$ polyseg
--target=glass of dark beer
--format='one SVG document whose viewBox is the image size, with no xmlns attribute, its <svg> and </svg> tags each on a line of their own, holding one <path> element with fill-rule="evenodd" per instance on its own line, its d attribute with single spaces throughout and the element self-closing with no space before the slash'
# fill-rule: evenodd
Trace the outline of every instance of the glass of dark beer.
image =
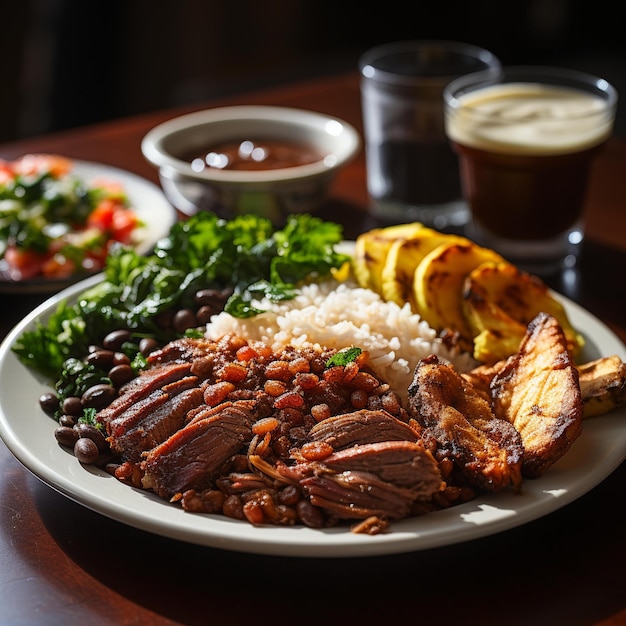
<svg viewBox="0 0 626 626">
<path fill-rule="evenodd" d="M 368 188 L 372 214 L 384 221 L 399 223 L 419 221 L 428 226 L 444 229 L 449 226 L 464 226 L 470 213 L 461 195 L 457 157 L 446 138 L 443 119 L 443 89 L 453 79 L 464 74 L 485 70 L 498 70 L 501 64 L 491 52 L 471 44 L 441 40 L 416 40 L 389 43 L 367 50 L 359 60 Z"/>
<path fill-rule="evenodd" d="M 444 91 L 446 132 L 459 159 L 463 193 L 472 214 L 467 233 L 481 244 L 492 248 L 523 269 L 539 275 L 549 275 L 576 264 L 584 234 L 584 209 L 590 171 L 595 157 L 612 134 L 618 98 L 615 88 L 604 79 L 573 70 L 547 67 L 504 67 L 499 77 L 478 73 L 453 80 Z"/>
</svg>

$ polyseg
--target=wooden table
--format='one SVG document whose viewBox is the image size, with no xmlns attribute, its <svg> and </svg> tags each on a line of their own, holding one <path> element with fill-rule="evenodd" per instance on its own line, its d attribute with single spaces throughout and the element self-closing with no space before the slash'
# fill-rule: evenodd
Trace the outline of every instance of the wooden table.
<svg viewBox="0 0 626 626">
<path fill-rule="evenodd" d="M 19 464 L 4 445 L 0 446 L 0 624 L 151 624 L 394 624 L 398 623 L 543 625 L 626 624 L 626 516 L 622 500 L 626 483 L 626 463 L 583 498 L 535 522 L 479 540 L 407 554 L 349 559 L 307 559 L 250 555 L 200 547 L 143 532 L 96 514 L 48 488 Z M 616 138 L 610 142 L 595 171 L 588 204 L 588 236 L 579 268 L 574 274 L 551 281 L 551 285 L 595 314 L 626 341 L 624 298 L 626 285 L 626 142 Z M 159 112 L 0 146 L 1 158 L 14 158 L 28 152 L 53 152 L 121 167 L 156 182 L 156 173 L 140 154 L 140 139 L 156 123 L 193 109 L 187 108 Z M 334 114 L 362 128 L 357 76 L 340 75 L 280 87 L 205 104 L 209 106 L 252 103 L 295 106 Z M 365 166 L 363 153 L 337 178 L 332 197 L 321 215 L 343 223 L 348 239 L 376 224 L 366 214 Z M 41 300 L 41 296 L 1 296 L 1 337 Z"/>
</svg>

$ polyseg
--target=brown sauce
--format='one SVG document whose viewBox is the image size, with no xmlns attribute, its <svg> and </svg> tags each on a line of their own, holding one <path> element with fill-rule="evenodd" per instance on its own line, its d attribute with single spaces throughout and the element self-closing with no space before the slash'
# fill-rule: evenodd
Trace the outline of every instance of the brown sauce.
<svg viewBox="0 0 626 626">
<path fill-rule="evenodd" d="M 245 170 L 269 170 L 293 167 L 313 163 L 323 159 L 323 155 L 311 146 L 301 143 L 283 141 L 263 140 L 245 140 L 225 142 L 194 153 L 186 158 L 192 163 L 193 170 L 199 171 L 206 169 Z"/>
</svg>

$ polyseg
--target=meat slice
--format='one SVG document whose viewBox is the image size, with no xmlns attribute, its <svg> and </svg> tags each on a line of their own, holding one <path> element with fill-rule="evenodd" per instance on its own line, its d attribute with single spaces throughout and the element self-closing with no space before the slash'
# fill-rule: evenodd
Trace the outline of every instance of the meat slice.
<svg viewBox="0 0 626 626">
<path fill-rule="evenodd" d="M 169 396 L 160 389 L 156 389 L 146 396 L 140 398 L 123 411 L 120 415 L 105 422 L 106 431 L 109 436 L 109 443 L 111 444 L 119 437 L 123 435 L 136 424 L 140 422 L 143 418 L 156 410 L 168 401 Z"/>
<path fill-rule="evenodd" d="M 356 444 L 363 444 L 390 441 L 414 441 L 419 437 L 408 424 L 398 419 L 384 410 L 370 410 L 361 410 L 328 418 L 316 424 L 309 432 L 309 438 L 314 441 L 327 443 L 335 450 L 351 447 Z"/>
<path fill-rule="evenodd" d="M 421 441 L 390 441 L 355 446 L 333 453 L 320 462 L 302 463 L 292 472 L 302 474 L 300 484 L 312 504 L 341 519 L 364 519 L 373 516 L 395 519 L 406 517 L 410 513 L 411 507 L 416 500 L 426 501 L 445 487 L 437 463 Z"/>
<path fill-rule="evenodd" d="M 108 419 L 105 423 L 107 433 L 114 439 L 120 437 L 135 427 L 151 413 L 167 402 L 170 398 L 188 389 L 196 387 L 198 383 L 197 378 L 193 376 L 186 376 L 178 380 L 170 382 L 166 382 L 163 386 L 153 391 L 147 396 L 141 398 L 130 406 L 123 412 L 112 419 Z"/>
<path fill-rule="evenodd" d="M 583 405 L 577 370 L 568 351 L 565 335 L 556 318 L 546 313 L 539 313 L 529 324 L 517 354 L 509 358 L 504 366 L 496 375 L 491 384 L 492 402 L 496 415 L 510 422 L 520 434 L 524 449 L 522 472 L 525 476 L 533 478 L 539 477 L 567 451 L 582 431 Z"/>
<path fill-rule="evenodd" d="M 159 496 L 169 498 L 190 488 L 203 489 L 210 485 L 218 471 L 230 457 L 251 441 L 252 437 L 251 427 L 255 419 L 250 411 L 233 403 L 227 403 L 223 409 L 204 419 L 195 420 L 184 427 L 158 446 L 146 453 L 142 466 L 144 473 L 142 481 L 143 487 L 151 489 Z"/>
<path fill-rule="evenodd" d="M 148 355 L 147 359 L 150 364 L 154 365 L 158 363 L 179 362 L 192 362 L 198 359 L 202 359 L 214 352 L 217 347 L 216 343 L 208 339 L 202 338 L 183 337 L 169 342 L 164 346 L 154 351 Z"/>
<path fill-rule="evenodd" d="M 156 390 L 160 390 L 164 386 L 185 377 L 190 373 L 191 365 L 187 363 L 172 363 L 166 365 L 154 367 L 144 372 L 121 388 L 118 396 L 105 408 L 98 412 L 96 416 L 97 421 L 107 426 L 110 421 L 118 417 L 133 405 L 150 395 Z"/>
<path fill-rule="evenodd" d="M 326 467 L 336 472 L 353 471 L 372 472 L 384 481 L 395 485 L 413 490 L 420 499 L 429 498 L 433 492 L 441 489 L 441 476 L 436 462 L 430 453 L 426 450 L 422 441 L 387 441 L 371 444 L 360 445 L 333 453 L 323 461 Z"/>
<path fill-rule="evenodd" d="M 416 367 L 413 380 L 408 391 L 409 414 L 424 428 L 422 435 L 425 439 L 434 439 L 439 454 L 451 457 L 467 481 L 473 486 L 490 491 L 499 491 L 510 485 L 518 491 L 522 483 L 521 470 L 523 448 L 520 435 L 509 422 L 494 415 L 490 405 L 454 368 L 433 355 L 420 361 Z"/>
<path fill-rule="evenodd" d="M 215 406 L 209 405 L 200 405 L 196 408 L 191 410 L 186 417 L 186 423 L 191 424 L 214 416 L 222 412 L 228 407 L 235 407 L 236 410 L 244 410 L 255 420 L 259 419 L 258 410 L 258 403 L 252 399 L 245 399 L 247 400 L 225 401 Z"/>
<path fill-rule="evenodd" d="M 189 412 L 203 403 L 203 392 L 201 388 L 195 387 L 190 389 L 186 389 L 143 412 L 140 418 L 128 429 L 117 428 L 117 435 L 108 438 L 111 449 L 125 461 L 138 463 L 142 457 L 142 453 L 151 449 L 163 442 L 182 427 Z"/>
</svg>

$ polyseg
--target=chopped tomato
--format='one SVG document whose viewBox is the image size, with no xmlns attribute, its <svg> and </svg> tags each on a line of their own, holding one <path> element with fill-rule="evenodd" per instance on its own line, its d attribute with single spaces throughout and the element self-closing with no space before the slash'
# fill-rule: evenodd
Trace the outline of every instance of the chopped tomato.
<svg viewBox="0 0 626 626">
<path fill-rule="evenodd" d="M 139 220 L 134 212 L 124 207 L 120 207 L 120 209 L 115 212 L 113 220 L 112 238 L 124 244 L 130 244 L 132 239 L 132 234 L 139 225 Z"/>
<path fill-rule="evenodd" d="M 7 247 L 4 255 L 4 259 L 8 267 L 7 271 L 12 280 L 28 280 L 37 276 L 41 273 L 42 267 L 47 258 L 47 255 L 31 250 L 23 250 L 12 245 Z"/>
<path fill-rule="evenodd" d="M 102 270 L 104 268 L 108 251 L 108 247 L 95 251 L 89 251 L 83 259 L 82 262 L 82 269 L 86 272 L 94 272 Z"/>
<path fill-rule="evenodd" d="M 48 278 L 55 278 L 59 279 L 68 278 L 74 274 L 77 268 L 73 262 L 61 253 L 56 253 L 46 260 L 43 264 L 41 270 L 42 275 Z"/>
<path fill-rule="evenodd" d="M 104 232 L 110 231 L 112 229 L 113 217 L 117 203 L 110 199 L 105 199 L 98 204 L 89 216 L 87 220 L 87 227 L 96 228 Z"/>
<path fill-rule="evenodd" d="M 111 239 L 124 243 L 130 243 L 132 233 L 137 227 L 139 222 L 135 213 L 118 202 L 112 199 L 104 199 L 93 211 L 88 218 L 87 223 L 87 227 L 97 228 L 104 232 L 108 233 Z"/>
<path fill-rule="evenodd" d="M 0 160 L 0 185 L 4 185 L 15 178 L 15 173 L 12 166 L 10 162 Z"/>
</svg>

